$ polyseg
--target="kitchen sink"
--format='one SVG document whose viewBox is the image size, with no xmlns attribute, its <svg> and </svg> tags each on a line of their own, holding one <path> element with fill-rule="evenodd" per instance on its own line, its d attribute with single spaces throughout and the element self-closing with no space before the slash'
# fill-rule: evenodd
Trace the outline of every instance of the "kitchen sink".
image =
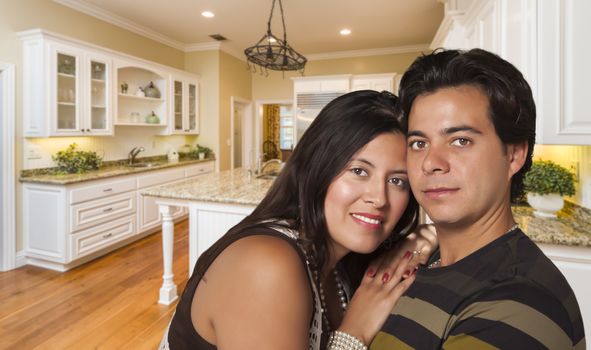
<svg viewBox="0 0 591 350">
<path fill-rule="evenodd" d="M 146 162 L 144 163 L 138 163 L 130 164 L 126 165 L 126 166 L 134 168 L 148 168 L 161 165 L 164 163 L 152 162 Z"/>
</svg>

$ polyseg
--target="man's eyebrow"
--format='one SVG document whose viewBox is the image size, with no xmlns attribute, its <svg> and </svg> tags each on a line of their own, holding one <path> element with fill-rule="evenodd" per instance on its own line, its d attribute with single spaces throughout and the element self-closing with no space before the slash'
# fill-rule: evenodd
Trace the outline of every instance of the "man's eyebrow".
<svg viewBox="0 0 591 350">
<path fill-rule="evenodd" d="M 426 137 L 426 134 L 421 131 L 417 130 L 412 130 L 407 133 L 407 137 L 411 137 L 415 136 L 420 137 Z"/>
<path fill-rule="evenodd" d="M 441 133 L 445 135 L 447 135 L 459 132 L 465 131 L 476 134 L 482 134 L 482 132 L 474 127 L 468 126 L 462 125 L 464 126 L 451 127 L 443 129 Z"/>
<path fill-rule="evenodd" d="M 469 126 L 457 126 L 455 127 L 451 127 L 442 129 L 440 133 L 444 135 L 448 135 L 464 131 L 476 134 L 481 134 L 483 133 L 479 130 L 473 127 Z M 426 134 L 423 132 L 419 130 L 412 130 L 407 133 L 407 137 L 413 137 L 413 136 L 426 138 Z"/>
</svg>

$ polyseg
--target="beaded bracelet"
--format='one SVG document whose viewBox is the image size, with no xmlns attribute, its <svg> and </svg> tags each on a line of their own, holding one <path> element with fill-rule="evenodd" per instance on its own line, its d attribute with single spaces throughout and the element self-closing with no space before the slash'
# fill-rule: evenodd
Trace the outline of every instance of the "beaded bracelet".
<svg viewBox="0 0 591 350">
<path fill-rule="evenodd" d="M 356 337 L 344 332 L 340 331 L 335 331 L 331 333 L 328 341 L 327 350 L 368 350 L 367 346 L 365 346 L 361 340 Z"/>
</svg>

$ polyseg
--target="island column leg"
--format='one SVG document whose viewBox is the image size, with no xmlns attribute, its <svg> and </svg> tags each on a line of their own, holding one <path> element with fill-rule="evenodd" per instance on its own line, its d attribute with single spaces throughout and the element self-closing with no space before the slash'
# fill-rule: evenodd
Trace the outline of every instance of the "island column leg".
<svg viewBox="0 0 591 350">
<path fill-rule="evenodd" d="M 174 283 L 173 278 L 174 274 L 172 268 L 173 260 L 174 228 L 174 224 L 170 205 L 159 205 L 159 211 L 162 216 L 162 236 L 163 258 L 163 283 L 160 289 L 159 303 L 162 304 L 169 305 L 175 301 L 178 297 L 177 292 L 177 287 Z"/>
</svg>

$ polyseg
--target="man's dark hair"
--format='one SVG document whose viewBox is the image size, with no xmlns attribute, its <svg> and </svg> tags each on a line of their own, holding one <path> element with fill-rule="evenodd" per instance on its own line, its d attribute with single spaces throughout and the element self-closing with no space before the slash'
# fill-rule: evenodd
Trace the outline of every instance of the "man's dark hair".
<svg viewBox="0 0 591 350">
<path fill-rule="evenodd" d="M 528 151 L 525 163 L 521 169 L 513 175 L 511 183 L 511 200 L 518 198 L 523 194 L 523 178 L 525 174 L 531 168 L 533 148 L 535 143 L 536 117 L 536 111 L 531 89 L 519 70 L 511 64 L 497 55 L 481 49 L 473 49 L 468 51 L 439 49 L 430 54 L 422 56 L 416 59 L 405 73 L 400 84 L 398 108 L 403 117 L 408 118 L 413 102 L 418 96 L 433 93 L 440 89 L 465 85 L 473 86 L 479 89 L 488 97 L 489 105 L 489 116 L 500 139 L 506 145 L 528 142 Z"/>
</svg>

